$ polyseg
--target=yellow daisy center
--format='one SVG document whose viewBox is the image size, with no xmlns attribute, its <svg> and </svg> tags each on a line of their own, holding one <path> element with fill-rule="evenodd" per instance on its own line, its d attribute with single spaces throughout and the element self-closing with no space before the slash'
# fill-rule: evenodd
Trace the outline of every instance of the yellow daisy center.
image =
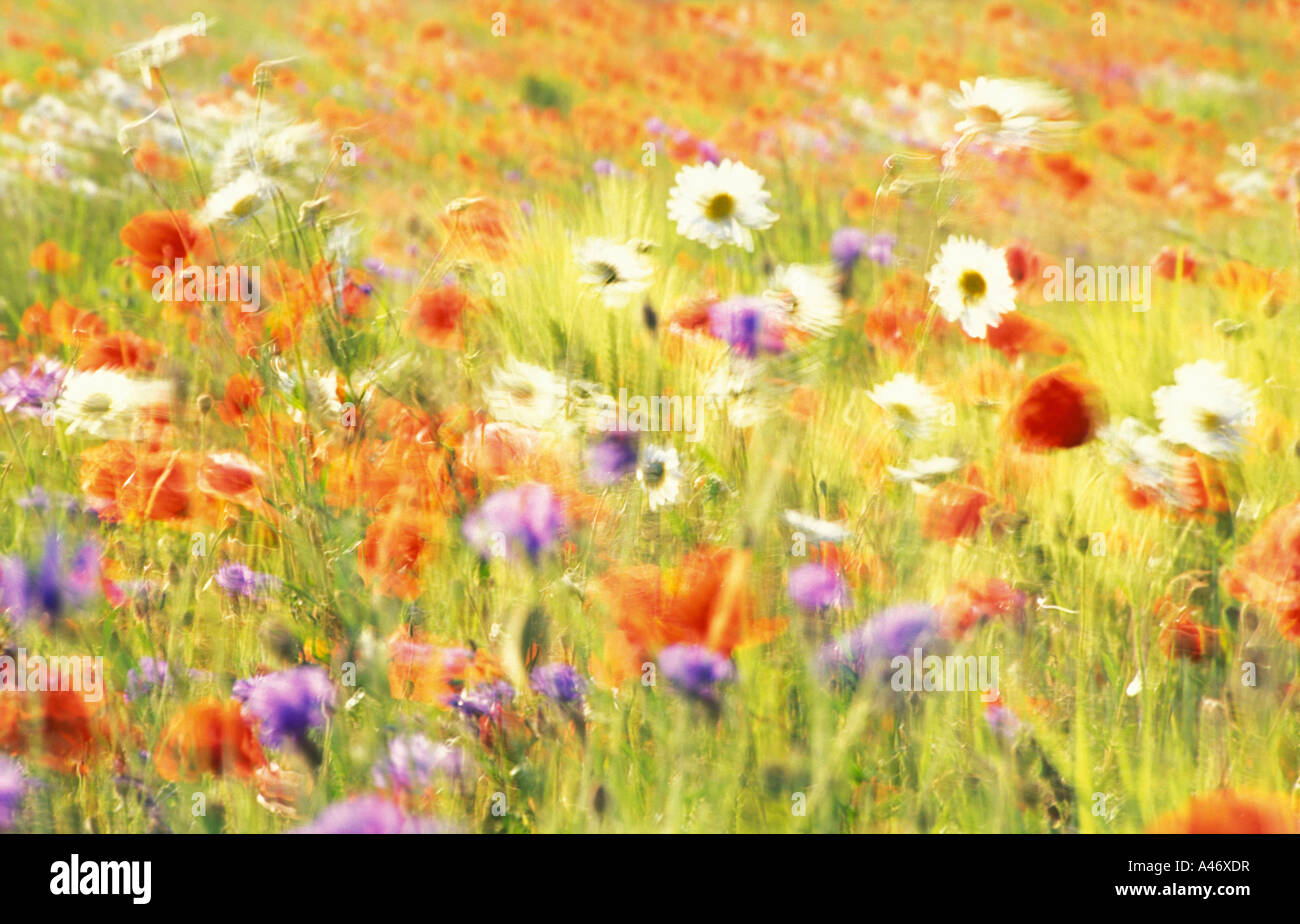
<svg viewBox="0 0 1300 924">
<path fill-rule="evenodd" d="M 973 270 L 967 270 L 959 277 L 958 286 L 963 296 L 964 300 L 968 302 L 982 297 L 987 290 L 987 283 L 981 274 Z"/>
<path fill-rule="evenodd" d="M 728 193 L 718 193 L 711 198 L 705 208 L 706 217 L 712 221 L 723 221 L 732 217 L 736 209 L 735 199 Z"/>
</svg>

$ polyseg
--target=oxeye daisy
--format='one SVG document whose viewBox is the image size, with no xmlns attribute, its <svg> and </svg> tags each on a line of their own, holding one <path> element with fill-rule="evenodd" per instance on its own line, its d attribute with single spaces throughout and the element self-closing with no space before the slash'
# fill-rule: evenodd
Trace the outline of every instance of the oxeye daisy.
<svg viewBox="0 0 1300 924">
<path fill-rule="evenodd" d="M 490 411 L 496 420 L 542 429 L 564 424 L 568 399 L 568 387 L 564 380 L 547 369 L 511 358 L 493 374 L 493 382 L 483 390 Z"/>
<path fill-rule="evenodd" d="M 978 140 L 988 142 L 994 149 L 1031 148 L 1048 148 L 1056 146 L 1077 124 L 1071 119 L 1071 103 L 1065 93 L 1044 83 L 1034 81 L 979 77 L 973 82 L 961 81 L 960 92 L 952 94 L 950 101 L 963 117 L 953 128 L 963 141 Z"/>
<path fill-rule="evenodd" d="M 84 433 L 101 439 L 120 440 L 134 438 L 142 413 L 148 408 L 169 404 L 173 396 L 172 384 L 165 380 L 137 380 L 107 368 L 87 372 L 72 370 L 65 376 L 55 408 L 55 418 L 67 422 L 67 433 Z"/>
<path fill-rule="evenodd" d="M 767 230 L 779 217 L 767 207 L 771 194 L 763 189 L 764 179 L 759 173 L 740 163 L 725 159 L 719 164 L 709 163 L 682 167 L 677 173 L 667 206 L 668 218 L 676 223 L 679 234 L 715 249 L 724 244 L 732 244 L 753 252 L 753 230 Z"/>
<path fill-rule="evenodd" d="M 598 290 L 607 308 L 622 308 L 635 296 L 647 290 L 653 274 L 653 266 L 642 249 L 631 243 L 622 244 L 603 238 L 589 238 L 576 249 L 576 261 L 581 272 L 579 281 Z"/>
<path fill-rule="evenodd" d="M 831 333 L 839 326 L 844 308 L 837 291 L 834 271 L 827 268 L 792 264 L 777 268 L 772 275 L 769 289 L 763 294 L 778 305 L 789 325 L 804 332 L 819 336 Z"/>
<path fill-rule="evenodd" d="M 1007 267 L 1004 251 L 972 238 L 955 236 L 949 238 L 941 248 L 936 261 L 925 277 L 930 287 L 930 295 L 947 321 L 959 323 L 968 336 L 984 340 L 988 328 L 998 326 L 1002 315 L 1015 310 L 1015 288 Z"/>
<path fill-rule="evenodd" d="M 675 449 L 655 446 L 647 446 L 637 472 L 637 479 L 645 489 L 651 511 L 676 502 L 679 496 L 683 476 L 678 455 Z"/>
<path fill-rule="evenodd" d="M 891 426 L 907 437 L 914 439 L 924 439 L 932 433 L 943 412 L 944 404 L 933 390 L 910 374 L 899 373 L 890 380 L 873 388 L 868 397 L 886 412 Z"/>
<path fill-rule="evenodd" d="M 245 170 L 228 183 L 211 192 L 199 213 L 200 220 L 209 224 L 225 223 L 230 224 L 241 222 L 253 216 L 270 198 L 272 191 L 272 182 L 258 171 Z"/>
<path fill-rule="evenodd" d="M 1255 391 L 1242 382 L 1227 376 L 1223 364 L 1205 360 L 1181 366 L 1174 373 L 1175 384 L 1155 389 L 1153 399 L 1162 437 L 1171 444 L 1182 444 L 1213 458 L 1229 458 L 1239 455 L 1244 447 L 1246 429 L 1253 425 L 1255 416 Z"/>
</svg>

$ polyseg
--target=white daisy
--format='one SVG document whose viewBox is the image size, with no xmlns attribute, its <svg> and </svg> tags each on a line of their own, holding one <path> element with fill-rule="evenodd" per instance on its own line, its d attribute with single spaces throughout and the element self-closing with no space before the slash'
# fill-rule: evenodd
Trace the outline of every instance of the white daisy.
<svg viewBox="0 0 1300 924">
<path fill-rule="evenodd" d="M 775 395 L 764 384 L 760 366 L 756 363 L 727 355 L 713 370 L 703 385 L 703 396 L 706 406 L 712 409 L 724 411 L 731 426 L 742 429 L 750 427 L 769 417 L 776 405 Z"/>
<path fill-rule="evenodd" d="M 988 142 L 995 149 L 1022 148 L 1050 148 L 1058 146 L 1078 124 L 1073 121 L 1069 97 L 1063 92 L 1042 82 L 999 78 L 978 77 L 973 84 L 962 80 L 960 92 L 951 95 L 950 101 L 963 117 L 954 127 L 962 142 L 977 140 Z"/>
<path fill-rule="evenodd" d="M 245 126 L 235 130 L 217 155 L 214 167 L 213 184 L 220 188 L 233 182 L 246 172 L 251 171 L 269 178 L 304 181 L 312 178 L 314 155 L 324 148 L 325 140 L 319 125 L 312 123 L 293 123 L 278 127 L 263 125 L 257 129 Z"/>
<path fill-rule="evenodd" d="M 894 480 L 901 483 L 924 484 L 951 474 L 961 467 L 960 459 L 937 455 L 922 459 L 914 459 L 905 467 L 886 466 L 887 470 Z"/>
<path fill-rule="evenodd" d="M 56 419 L 66 421 L 68 434 L 82 433 L 105 440 L 134 439 L 141 412 L 145 409 L 170 403 L 173 399 L 173 386 L 168 380 L 138 380 L 108 368 L 89 371 L 71 371 L 65 376 L 54 410 Z"/>
<path fill-rule="evenodd" d="M 727 159 L 718 164 L 710 163 L 682 167 L 676 176 L 667 206 L 669 220 L 676 222 L 678 233 L 716 249 L 723 244 L 732 244 L 753 252 L 753 230 L 764 230 L 774 224 L 778 216 L 767 207 L 771 194 L 763 189 L 764 178 L 754 170 L 738 162 Z"/>
<path fill-rule="evenodd" d="M 1158 388 L 1152 395 L 1162 437 L 1171 444 L 1182 444 L 1211 457 L 1226 458 L 1238 455 L 1244 447 L 1246 430 L 1255 423 L 1255 391 L 1241 381 L 1226 376 L 1223 364 L 1205 360 L 1181 366 L 1174 373 L 1175 385 Z"/>
<path fill-rule="evenodd" d="M 269 199 L 272 189 L 271 181 L 261 174 L 252 170 L 245 170 L 229 183 L 214 190 L 206 199 L 199 213 L 200 220 L 207 224 L 240 222 L 254 215 Z"/>
<path fill-rule="evenodd" d="M 795 328 L 819 336 L 829 334 L 839 326 L 843 311 L 843 306 L 837 290 L 834 272 L 830 268 L 792 264 L 779 267 L 773 272 L 770 287 L 763 295 L 785 308 L 785 320 Z"/>
<path fill-rule="evenodd" d="M 484 393 L 491 414 L 496 420 L 519 424 L 537 429 L 562 429 L 568 426 L 566 418 L 569 399 L 569 389 L 564 379 L 541 367 L 523 362 L 512 357 L 494 373 L 492 384 L 485 387 Z"/>
<path fill-rule="evenodd" d="M 785 510 L 782 516 L 783 521 L 790 527 L 798 532 L 803 533 L 810 542 L 826 542 L 837 543 L 848 539 L 851 535 L 850 531 L 842 524 L 828 521 L 793 510 Z"/>
<path fill-rule="evenodd" d="M 910 438 L 922 440 L 932 433 L 943 412 L 944 403 L 935 391 L 909 374 L 899 373 L 886 383 L 879 384 L 868 394 L 869 398 L 886 412 L 891 426 Z"/>
<path fill-rule="evenodd" d="M 647 446 L 644 451 L 641 462 L 637 470 L 637 479 L 642 485 L 646 492 L 651 511 L 678 501 L 683 476 L 678 455 L 675 449 L 653 446 Z"/>
<path fill-rule="evenodd" d="M 999 326 L 1001 315 L 1015 310 L 1015 288 L 1007 268 L 1004 251 L 972 238 L 954 236 L 949 238 L 941 248 L 936 261 L 925 277 L 930 286 L 930 295 L 947 321 L 959 322 L 966 335 L 983 340 L 988 328 Z"/>
<path fill-rule="evenodd" d="M 647 290 L 653 275 L 653 264 L 634 243 L 620 244 L 604 238 L 594 237 L 586 240 L 576 251 L 576 260 L 581 271 L 579 282 L 599 289 L 606 307 L 617 308 L 625 306 L 631 298 Z"/>
<path fill-rule="evenodd" d="M 197 21 L 163 28 L 150 38 L 128 47 L 117 55 L 121 65 L 121 70 L 139 70 L 142 82 L 147 89 L 152 87 L 152 71 L 180 58 L 185 53 L 187 44 L 193 38 L 205 36 L 206 22 L 202 28 Z"/>
</svg>

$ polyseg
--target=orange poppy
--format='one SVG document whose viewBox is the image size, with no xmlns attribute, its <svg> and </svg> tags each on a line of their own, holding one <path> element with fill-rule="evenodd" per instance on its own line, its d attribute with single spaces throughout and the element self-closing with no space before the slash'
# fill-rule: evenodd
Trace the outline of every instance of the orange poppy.
<svg viewBox="0 0 1300 924">
<path fill-rule="evenodd" d="M 76 269 L 80 262 L 80 256 L 64 251 L 55 241 L 46 241 L 34 248 L 30 256 L 30 264 L 32 268 L 47 274 L 58 274 L 70 272 Z"/>
<path fill-rule="evenodd" d="M 62 772 L 80 772 L 108 743 L 107 727 L 94 716 L 101 704 L 87 702 L 84 692 L 73 690 L 40 692 L 7 692 L 0 695 L 0 747 L 11 753 L 23 754 L 35 747 L 40 749 L 39 761 L 46 766 Z"/>
<path fill-rule="evenodd" d="M 115 520 L 130 516 L 158 520 L 185 519 L 193 513 L 191 507 L 195 483 L 195 466 L 192 454 L 179 451 L 140 449 L 120 441 L 111 441 L 82 452 L 80 478 L 82 490 L 104 519 Z"/>
<path fill-rule="evenodd" d="M 783 620 L 755 618 L 755 598 L 747 583 L 751 552 L 725 548 L 701 548 L 687 555 L 679 567 L 666 569 L 650 564 L 613 568 L 596 580 L 597 594 L 607 604 L 621 638 L 610 644 L 620 663 L 604 665 L 606 676 L 623 678 L 636 670 L 645 654 L 676 643 L 704 645 L 727 655 L 738 646 L 768 641 L 786 628 Z"/>
<path fill-rule="evenodd" d="M 1202 834 L 1289 834 L 1300 833 L 1300 822 L 1288 799 L 1278 794 L 1218 790 L 1193 797 L 1182 810 L 1166 814 L 1155 821 L 1148 829 L 1148 833 Z"/>
<path fill-rule="evenodd" d="M 93 370 L 104 368 L 132 371 L 150 371 L 155 368 L 157 360 L 164 351 L 160 343 L 142 338 L 131 332 L 118 332 L 96 336 L 85 344 L 76 364 L 78 370 Z"/>
<path fill-rule="evenodd" d="M 197 254 L 202 234 L 187 213 L 161 210 L 141 213 L 132 218 L 120 231 L 120 239 L 134 254 L 133 265 L 136 276 L 143 286 L 152 286 L 154 267 L 163 266 L 172 268 L 176 259 L 184 261 Z"/>
<path fill-rule="evenodd" d="M 1069 343 L 1046 323 L 1029 317 L 1019 312 L 1012 312 L 1003 316 L 998 326 L 988 328 L 986 338 L 989 345 L 1003 353 L 1010 360 L 1014 360 L 1025 352 L 1061 356 L 1069 351 Z"/>
<path fill-rule="evenodd" d="M 248 411 L 254 408 L 263 391 L 263 386 L 259 380 L 236 372 L 227 380 L 222 400 L 216 407 L 220 419 L 227 424 L 236 425 Z"/>
<path fill-rule="evenodd" d="M 421 591 L 420 575 L 441 545 L 437 540 L 443 531 L 441 521 L 409 510 L 397 510 L 384 515 L 370 523 L 358 552 L 360 573 L 366 584 L 382 593 L 408 600 L 417 598 Z"/>
<path fill-rule="evenodd" d="M 456 284 L 446 284 L 416 295 L 409 306 L 407 329 L 427 344 L 436 348 L 459 349 L 463 343 L 461 319 L 471 304 L 469 296 Z"/>
<path fill-rule="evenodd" d="M 960 581 L 944 598 L 938 608 L 942 616 L 945 632 L 958 638 L 979 623 L 996 618 L 1017 622 L 1023 618 L 1027 599 L 1026 594 L 997 578 L 981 577 Z"/>
<path fill-rule="evenodd" d="M 949 542 L 973 538 L 981 526 L 983 509 L 993 501 L 992 495 L 973 485 L 947 481 L 940 484 L 922 498 L 920 502 L 921 533 L 927 539 Z"/>
<path fill-rule="evenodd" d="M 504 673 L 500 664 L 489 652 L 440 643 L 421 634 L 400 628 L 387 639 L 389 660 L 387 671 L 391 695 L 395 698 L 421 702 L 443 704 L 446 699 L 466 688 L 502 677 Z"/>
<path fill-rule="evenodd" d="M 1276 615 L 1282 632 L 1300 645 L 1300 497 L 1269 515 L 1249 543 L 1238 550 L 1233 562 L 1223 575 L 1224 586 L 1234 596 Z"/>
<path fill-rule="evenodd" d="M 251 777 L 267 763 L 252 727 L 243 715 L 241 704 L 234 700 L 225 701 L 211 698 L 187 706 L 169 723 L 154 753 L 154 762 L 161 776 L 168 781 L 193 781 L 205 773 Z"/>
</svg>

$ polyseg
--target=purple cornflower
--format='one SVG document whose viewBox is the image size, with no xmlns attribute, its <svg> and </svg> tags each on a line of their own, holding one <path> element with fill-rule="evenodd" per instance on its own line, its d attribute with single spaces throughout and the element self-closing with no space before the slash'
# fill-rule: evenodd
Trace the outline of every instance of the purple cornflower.
<svg viewBox="0 0 1300 924">
<path fill-rule="evenodd" d="M 870 235 L 863 229 L 852 227 L 845 227 L 839 229 L 832 234 L 829 247 L 831 256 L 833 260 L 841 270 L 847 270 L 857 263 L 870 244 Z"/>
<path fill-rule="evenodd" d="M 52 531 L 47 536 L 42 560 L 31 565 L 16 556 L 0 558 L 0 611 L 6 611 L 14 624 L 22 624 L 31 618 L 43 616 L 56 623 L 70 610 L 80 606 L 94 597 L 99 591 L 99 554 L 97 546 L 92 542 L 83 543 L 70 558 L 65 555 L 61 537 Z"/>
<path fill-rule="evenodd" d="M 852 227 L 845 227 L 833 232 L 830 243 L 830 252 L 833 260 L 842 271 L 850 270 L 863 256 L 882 266 L 889 265 L 893 260 L 893 249 L 897 240 L 896 235 L 886 232 L 871 235 L 863 229 Z"/>
<path fill-rule="evenodd" d="M 615 174 L 616 168 L 613 162 L 607 159 L 602 158 L 596 160 L 593 165 L 594 172 L 599 176 L 611 176 Z"/>
<path fill-rule="evenodd" d="M 23 801 L 31 785 L 23 770 L 21 764 L 4 756 L 0 756 L 0 830 L 7 830 L 13 826 Z"/>
<path fill-rule="evenodd" d="M 394 737 L 389 743 L 386 756 L 378 761 L 372 769 L 373 781 L 378 788 L 411 791 L 423 790 L 438 776 L 460 781 L 463 775 L 465 755 L 461 748 L 435 743 L 421 733 Z"/>
<path fill-rule="evenodd" d="M 226 563 L 219 568 L 215 579 L 217 584 L 231 597 L 258 598 L 265 596 L 266 591 L 279 587 L 280 579 L 272 575 L 254 571 L 242 563 Z"/>
<path fill-rule="evenodd" d="M 555 542 L 564 526 L 563 506 L 547 485 L 530 483 L 493 494 L 465 518 L 462 528 L 463 536 L 485 559 L 498 556 L 511 557 L 520 548 L 534 564 L 545 549 Z"/>
<path fill-rule="evenodd" d="M 587 452 L 587 475 L 595 483 L 602 486 L 610 485 L 635 472 L 639 455 L 639 433 L 631 430 L 615 430 L 607 433 L 600 442 L 589 448 Z"/>
<path fill-rule="evenodd" d="M 644 127 L 647 132 L 652 135 L 659 135 L 667 132 L 667 126 L 665 122 L 658 117 L 650 117 L 646 122 Z"/>
<path fill-rule="evenodd" d="M 789 595 L 796 605 L 803 609 L 813 611 L 834 606 L 842 606 L 848 603 L 849 597 L 846 584 L 834 569 L 815 563 L 808 563 L 792 569 L 788 575 L 788 583 Z"/>
<path fill-rule="evenodd" d="M 714 304 L 709 308 L 710 334 L 730 344 L 738 355 L 751 358 L 761 352 L 779 354 L 785 350 L 783 327 L 772 313 L 769 304 L 762 299 L 748 296 L 738 296 Z"/>
<path fill-rule="evenodd" d="M 665 676 L 682 692 L 689 697 L 709 703 L 716 704 L 718 697 L 717 685 L 734 680 L 735 668 L 728 657 L 700 645 L 677 644 L 665 648 L 658 654 L 658 663 Z"/>
<path fill-rule="evenodd" d="M 720 152 L 714 142 L 707 141 L 700 141 L 697 145 L 697 153 L 702 162 L 714 163 L 715 164 L 720 163 L 722 158 Z"/>
<path fill-rule="evenodd" d="M 516 691 L 510 683 L 504 680 L 500 680 L 493 682 L 480 684 L 469 690 L 447 698 L 446 703 L 470 720 L 486 717 L 498 720 L 505 709 L 512 701 Z"/>
<path fill-rule="evenodd" d="M 935 649 L 944 645 L 940 635 L 940 615 L 933 607 L 923 604 L 903 604 L 886 609 L 840 638 L 825 645 L 819 654 L 819 665 L 825 674 L 832 677 L 847 675 L 852 678 L 860 678 L 872 673 L 888 678 L 892 670 L 890 661 L 899 656 L 912 657 L 915 649 Z"/>
<path fill-rule="evenodd" d="M 262 740 L 270 746 L 278 747 L 288 744 L 306 746 L 308 730 L 323 726 L 334 704 L 335 692 L 327 671 L 322 667 L 305 665 L 237 681 L 232 690 L 233 697 L 242 702 L 246 713 L 257 720 Z"/>
<path fill-rule="evenodd" d="M 18 413 L 25 416 L 40 416 L 47 404 L 57 398 L 66 369 L 57 361 L 46 359 L 32 360 L 27 373 L 22 372 L 20 367 L 15 366 L 0 373 L 0 407 L 7 413 Z"/>
<path fill-rule="evenodd" d="M 985 718 L 990 728 L 996 736 L 1006 741 L 1014 741 L 1022 725 L 1014 713 L 1000 703 L 995 703 L 986 707 Z"/>
<path fill-rule="evenodd" d="M 130 702 L 147 696 L 153 689 L 166 687 L 168 677 L 168 665 L 165 661 L 146 656 L 139 659 L 137 667 L 128 670 L 126 686 L 123 695 L 125 701 Z"/>
<path fill-rule="evenodd" d="M 532 690 L 563 705 L 579 705 L 583 702 L 586 685 L 582 678 L 572 666 L 564 663 L 554 663 L 537 667 L 530 674 L 530 685 Z"/>
<path fill-rule="evenodd" d="M 450 833 L 450 829 L 432 819 L 408 815 L 399 805 L 387 798 L 377 795 L 361 795 L 326 807 L 310 825 L 296 829 L 294 833 L 309 834 L 427 834 Z"/>
</svg>

